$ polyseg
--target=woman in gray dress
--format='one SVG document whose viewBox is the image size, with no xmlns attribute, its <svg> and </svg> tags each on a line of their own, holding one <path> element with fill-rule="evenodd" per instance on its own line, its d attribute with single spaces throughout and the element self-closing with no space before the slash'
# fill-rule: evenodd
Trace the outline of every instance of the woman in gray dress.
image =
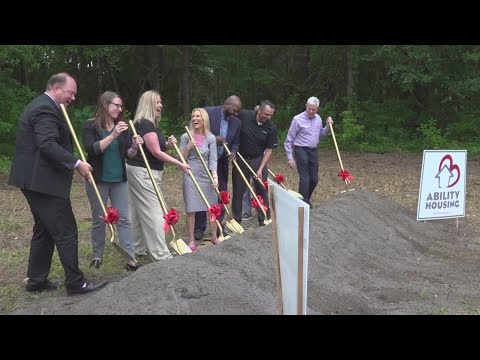
<svg viewBox="0 0 480 360">
<path fill-rule="evenodd" d="M 218 203 L 218 197 L 213 186 L 218 187 L 217 164 L 217 149 L 216 138 L 210 131 L 210 126 L 208 113 L 202 108 L 195 108 L 192 112 L 191 118 L 190 131 L 194 140 L 190 140 L 187 133 L 182 134 L 180 142 L 180 151 L 188 163 L 194 176 L 202 191 L 207 199 L 210 206 Z M 210 218 L 207 207 L 205 203 L 191 178 L 188 174 L 183 174 L 183 193 L 186 215 L 186 222 L 188 233 L 188 246 L 192 251 L 196 250 L 194 236 L 195 212 L 202 211 L 207 211 L 207 216 Z M 217 236 L 217 226 L 216 221 L 210 221 L 211 235 L 211 242 L 215 244 L 219 243 Z M 214 180 L 214 185 L 210 180 L 194 147 L 196 144 Z"/>
</svg>

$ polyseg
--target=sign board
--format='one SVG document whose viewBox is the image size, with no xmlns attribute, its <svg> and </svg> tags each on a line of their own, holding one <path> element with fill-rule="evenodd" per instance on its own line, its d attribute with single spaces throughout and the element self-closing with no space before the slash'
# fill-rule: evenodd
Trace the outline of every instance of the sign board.
<svg viewBox="0 0 480 360">
<path fill-rule="evenodd" d="M 424 150 L 417 212 L 417 220 L 421 220 L 442 219 L 464 217 L 465 213 L 466 181 L 466 174 L 467 154 L 467 150 Z"/>
<path fill-rule="evenodd" d="M 269 179 L 268 181 L 271 211 L 272 215 L 274 236 L 273 235 L 275 256 L 278 258 L 280 279 L 277 279 L 277 288 L 280 293 L 279 298 L 282 303 L 283 315 L 305 315 L 307 306 L 308 247 L 309 243 L 309 216 L 310 206 L 287 191 Z"/>
</svg>

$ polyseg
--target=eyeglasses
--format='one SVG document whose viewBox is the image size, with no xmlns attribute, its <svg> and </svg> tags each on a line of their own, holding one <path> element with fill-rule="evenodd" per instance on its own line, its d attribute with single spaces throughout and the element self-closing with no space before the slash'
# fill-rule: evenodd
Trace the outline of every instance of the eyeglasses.
<svg viewBox="0 0 480 360">
<path fill-rule="evenodd" d="M 111 103 L 111 104 L 116 106 L 117 109 L 122 109 L 123 107 L 123 105 L 121 104 Z"/>
</svg>

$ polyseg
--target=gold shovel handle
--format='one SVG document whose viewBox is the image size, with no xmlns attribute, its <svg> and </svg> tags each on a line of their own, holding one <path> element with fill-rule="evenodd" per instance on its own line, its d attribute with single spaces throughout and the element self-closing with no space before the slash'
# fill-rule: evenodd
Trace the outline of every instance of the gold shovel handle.
<svg viewBox="0 0 480 360">
<path fill-rule="evenodd" d="M 60 107 L 66 120 L 69 129 L 75 144 L 80 155 L 82 161 L 86 163 L 86 159 L 75 132 L 70 119 L 64 105 L 60 103 Z M 94 189 L 97 199 L 100 204 L 105 217 L 107 214 L 107 212 L 100 195 L 95 181 L 91 172 L 89 172 L 89 180 Z M 110 242 L 114 241 L 115 234 L 112 223 L 107 222 L 111 235 Z"/>
<path fill-rule="evenodd" d="M 265 185 L 262 180 L 262 179 L 259 178 L 256 173 L 251 167 L 248 163 L 238 151 L 237 154 L 252 174 L 254 178 L 254 179 L 258 180 L 258 181 L 264 189 L 266 189 Z"/>
<path fill-rule="evenodd" d="M 265 219 L 264 221 L 267 221 L 267 215 L 265 210 L 261 204 L 256 194 L 253 190 L 242 171 L 241 170 L 236 160 L 232 160 L 233 163 L 237 170 L 240 174 L 250 192 L 252 196 L 254 196 L 257 202 L 257 203 L 264 215 Z M 228 147 L 224 142 L 223 145 L 228 155 L 232 155 Z"/>
<path fill-rule="evenodd" d="M 329 123 L 330 131 L 331 131 L 334 142 L 334 143 L 339 161 L 341 168 L 341 170 L 345 170 L 344 169 L 340 154 L 336 140 L 335 135 L 332 124 L 329 121 L 328 123 L 328 119 L 327 118 L 328 125 Z M 347 181 L 348 180 L 344 179 L 346 187 L 348 185 Z"/>
</svg>

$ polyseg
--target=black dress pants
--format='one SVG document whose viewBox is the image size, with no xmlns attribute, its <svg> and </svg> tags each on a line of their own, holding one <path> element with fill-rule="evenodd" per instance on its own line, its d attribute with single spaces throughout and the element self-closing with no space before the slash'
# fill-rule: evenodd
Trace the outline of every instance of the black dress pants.
<svg viewBox="0 0 480 360">
<path fill-rule="evenodd" d="M 65 274 L 65 286 L 68 288 L 80 288 L 85 282 L 84 273 L 79 269 L 78 260 L 78 231 L 70 200 L 28 190 L 21 190 L 28 202 L 34 219 L 33 234 L 31 242 L 27 275 L 29 279 L 28 286 L 34 286 L 39 285 L 47 279 L 50 271 L 53 253 L 56 246 Z"/>
</svg>

